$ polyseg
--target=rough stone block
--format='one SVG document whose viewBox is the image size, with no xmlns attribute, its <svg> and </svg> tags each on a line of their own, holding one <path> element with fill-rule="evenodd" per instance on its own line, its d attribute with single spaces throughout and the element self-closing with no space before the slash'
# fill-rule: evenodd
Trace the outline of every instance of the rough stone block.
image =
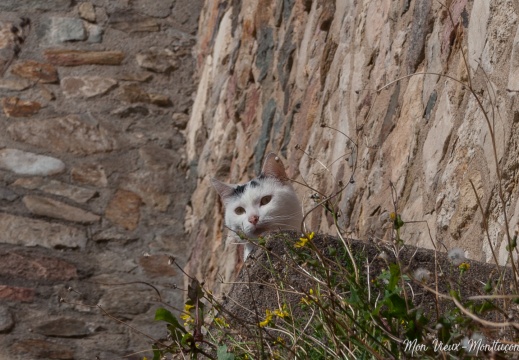
<svg viewBox="0 0 519 360">
<path fill-rule="evenodd" d="M 86 234 L 83 230 L 73 227 L 57 223 L 52 223 L 40 220 L 32 219 L 0 212 L 0 243 L 29 246 L 41 246 L 49 248 L 53 248 L 57 247 L 64 248 L 84 248 L 86 244 L 87 240 Z M 46 237 L 41 235 L 46 233 Z"/>
<path fill-rule="evenodd" d="M 66 318 L 62 317 L 64 318 L 60 318 L 48 321 L 44 321 L 37 325 L 36 323 L 35 332 L 41 334 L 48 336 L 69 338 L 71 337 L 78 338 L 90 335 L 92 333 L 84 321 L 78 319 L 72 318 Z"/>
<path fill-rule="evenodd" d="M 17 97 L 2 98 L 2 104 L 5 115 L 9 117 L 29 117 L 38 113 L 42 106 L 39 102 L 26 100 L 22 100 Z"/>
<path fill-rule="evenodd" d="M 124 59 L 124 53 L 117 51 L 85 51 L 79 50 L 57 49 L 44 50 L 44 56 L 46 60 L 55 65 L 62 66 L 98 65 L 120 65 Z"/>
<path fill-rule="evenodd" d="M 105 214 L 106 218 L 116 224 L 121 226 L 126 229 L 132 231 L 139 225 L 141 198 L 136 194 L 130 191 L 124 190 L 118 190 L 114 197 L 108 205 Z"/>
<path fill-rule="evenodd" d="M 86 155 L 113 150 L 116 147 L 113 134 L 110 134 L 104 127 L 89 124 L 81 120 L 80 116 L 74 115 L 70 115 L 65 117 L 42 120 L 38 119 L 14 123 L 9 126 L 7 130 L 11 137 L 15 140 L 43 148 L 53 152 L 64 153 L 73 153 L 79 155 Z"/>
<path fill-rule="evenodd" d="M 35 294 L 34 289 L 28 288 L 16 287 L 4 285 L 0 285 L 0 299 L 7 300 L 23 302 L 33 302 Z"/>
<path fill-rule="evenodd" d="M 18 251 L 12 252 L 5 251 L 0 253 L 0 276 L 22 279 L 33 280 L 39 280 L 62 281 L 70 280 L 77 277 L 77 270 L 75 266 L 68 262 L 54 257 L 50 257 L 38 254 L 28 253 Z"/>
<path fill-rule="evenodd" d="M 16 149 L 2 149 L 0 152 L 0 169 L 8 170 L 21 175 L 46 176 L 58 174 L 65 170 L 65 165 L 61 160 L 51 157 L 27 152 Z"/>
<path fill-rule="evenodd" d="M 79 208 L 71 206 L 59 201 L 45 197 L 33 195 L 28 195 L 23 198 L 23 203 L 31 213 L 38 215 L 86 224 L 94 223 L 99 221 L 100 217 L 97 215 Z"/>
<path fill-rule="evenodd" d="M 37 62 L 32 60 L 28 60 L 16 64 L 12 66 L 11 72 L 16 75 L 30 80 L 36 81 L 40 83 L 56 83 L 59 79 L 57 70 L 54 66 L 50 64 Z"/>
<path fill-rule="evenodd" d="M 64 77 L 61 82 L 61 87 L 65 96 L 68 98 L 76 98 L 78 97 L 89 98 L 105 94 L 112 89 L 117 86 L 117 81 L 108 77 L 94 76 L 83 76 L 79 77 Z"/>
</svg>

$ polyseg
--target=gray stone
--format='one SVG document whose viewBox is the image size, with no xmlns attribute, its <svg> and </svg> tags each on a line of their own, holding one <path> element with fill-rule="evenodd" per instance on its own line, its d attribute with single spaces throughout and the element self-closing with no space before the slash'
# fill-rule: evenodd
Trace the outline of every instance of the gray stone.
<svg viewBox="0 0 519 360">
<path fill-rule="evenodd" d="M 512 52 L 510 62 L 510 68 L 508 82 L 507 89 L 511 91 L 519 91 L 519 28 L 518 26 L 516 33 L 513 43 Z"/>
<path fill-rule="evenodd" d="M 11 186 L 17 186 L 32 190 L 38 189 L 47 193 L 59 196 L 65 197 L 78 203 L 85 203 L 97 194 L 96 190 L 81 187 L 54 180 L 51 180 L 47 182 L 41 177 L 36 177 L 32 178 L 21 178 L 16 180 Z"/>
<path fill-rule="evenodd" d="M 114 227 L 110 227 L 110 228 L 103 231 L 94 235 L 93 238 L 94 241 L 99 242 L 113 241 L 125 244 L 126 243 L 134 241 L 138 239 L 136 236 L 131 236 L 126 233 L 116 229 Z"/>
<path fill-rule="evenodd" d="M 261 170 L 262 165 L 265 153 L 269 140 L 274 118 L 276 111 L 277 107 L 276 103 L 274 99 L 270 99 L 266 105 L 263 111 L 262 116 L 262 125 L 259 139 L 254 150 L 254 155 L 255 159 L 254 164 L 255 173 L 259 174 Z"/>
<path fill-rule="evenodd" d="M 172 8 L 175 2 L 174 0 L 136 0 L 133 5 L 136 10 L 152 17 L 165 18 L 169 16 L 171 12 L 171 8 Z"/>
<path fill-rule="evenodd" d="M 8 170 L 21 175 L 46 176 L 58 174 L 65 170 L 65 165 L 61 160 L 51 157 L 27 152 L 16 149 L 2 149 L 0 152 L 0 169 Z"/>
<path fill-rule="evenodd" d="M 121 118 L 127 118 L 131 116 L 138 116 L 140 117 L 149 115 L 150 111 L 149 110 L 146 106 L 140 105 L 132 105 L 128 106 L 125 106 L 117 109 L 112 112 L 113 115 L 117 115 Z"/>
<path fill-rule="evenodd" d="M 85 232 L 77 228 L 56 223 L 50 223 L 46 221 L 32 219 L 0 212 L 0 243 L 30 246 L 42 246 L 48 248 L 53 248 L 57 247 L 62 248 L 84 248 L 86 244 L 87 240 Z"/>
<path fill-rule="evenodd" d="M 412 27 L 410 33 L 410 42 L 408 46 L 407 68 L 410 73 L 414 72 L 419 64 L 423 59 L 425 40 L 429 28 L 427 25 L 430 14 L 431 4 L 430 0 L 419 0 L 415 2 L 413 16 Z"/>
<path fill-rule="evenodd" d="M 84 321 L 78 319 L 72 318 L 59 318 L 54 320 L 48 321 L 44 321 L 36 326 L 34 330 L 38 333 L 48 336 L 55 337 L 83 337 L 91 334 L 92 332 L 87 326 Z"/>
<path fill-rule="evenodd" d="M 66 98 L 75 98 L 80 97 L 89 98 L 105 94 L 106 93 L 117 85 L 117 81 L 114 79 L 98 76 L 83 76 L 79 77 L 66 77 L 61 80 L 61 87 Z"/>
<path fill-rule="evenodd" d="M 120 288 L 108 290 L 98 303 L 101 308 L 112 315 L 118 317 L 122 317 L 127 319 L 139 314 L 145 313 L 151 305 L 151 299 L 152 297 L 151 292 L 139 290 L 135 287 L 128 287 L 126 288 Z"/>
<path fill-rule="evenodd" d="M 45 10 L 60 11 L 67 10 L 72 4 L 73 0 L 47 0 L 43 1 L 39 0 L 2 0 L 0 3 L 0 11 L 7 11 L 30 10 Z"/>
<path fill-rule="evenodd" d="M 49 198 L 33 195 L 28 195 L 23 198 L 23 202 L 30 212 L 37 215 L 50 217 L 69 221 L 87 224 L 96 222 L 100 220 L 99 216 L 90 212 L 83 210 Z"/>
<path fill-rule="evenodd" d="M 73 153 L 79 155 L 86 155 L 109 151 L 115 149 L 115 143 L 113 135 L 109 133 L 106 129 L 97 124 L 92 125 L 86 122 L 82 121 L 80 117 L 76 115 L 70 115 L 65 117 L 42 120 L 40 119 L 32 119 L 22 122 L 15 122 L 8 127 L 8 132 L 14 140 L 22 142 L 47 149 L 50 151 L 62 153 Z"/>
<path fill-rule="evenodd" d="M 83 21 L 79 19 L 73 18 L 69 18 L 55 17 L 51 19 L 50 33 L 49 36 L 52 42 L 59 43 L 71 41 L 82 41 L 87 38 L 87 34 L 85 29 L 83 25 Z"/>
<path fill-rule="evenodd" d="M 87 41 L 91 43 L 101 43 L 102 41 L 104 30 L 101 26 L 87 23 L 85 25 L 88 34 Z"/>
<path fill-rule="evenodd" d="M 271 28 L 264 26 L 262 26 L 259 31 L 258 42 L 258 47 L 256 61 L 256 65 L 260 71 L 257 80 L 260 81 L 264 79 L 268 72 L 272 64 L 273 60 L 274 47 L 273 32 Z"/>
<path fill-rule="evenodd" d="M 6 188 L 0 186 L 0 200 L 5 200 L 11 202 L 17 199 L 18 197 L 18 195 L 14 192 L 13 191 Z"/>
<path fill-rule="evenodd" d="M 0 305 L 0 333 L 6 333 L 10 331 L 13 328 L 14 324 L 13 316 L 9 310 L 6 306 Z"/>
</svg>

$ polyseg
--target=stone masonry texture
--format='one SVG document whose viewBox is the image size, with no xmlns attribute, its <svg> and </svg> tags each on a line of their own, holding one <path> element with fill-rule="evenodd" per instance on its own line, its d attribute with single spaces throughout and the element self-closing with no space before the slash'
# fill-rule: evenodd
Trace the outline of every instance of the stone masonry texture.
<svg viewBox="0 0 519 360">
<path fill-rule="evenodd" d="M 150 356 L 151 341 L 111 318 L 106 313 L 157 339 L 166 337 L 165 327 L 151 320 L 161 301 L 181 308 L 185 277 L 167 262 L 171 258 L 217 294 L 228 291 L 227 283 L 242 266 L 239 247 L 226 241 L 222 206 L 209 178 L 240 184 L 257 175 L 266 153 L 275 151 L 282 159 L 307 212 L 321 199 L 344 188 L 333 200 L 340 210 L 339 225 L 351 237 L 369 241 L 388 241 L 391 234 L 390 212 L 397 211 L 406 223 L 401 235 L 405 243 L 429 249 L 440 242 L 445 248 L 462 247 L 471 260 L 506 263 L 506 231 L 513 231 L 519 220 L 519 130 L 519 4 L 516 0 L 475 1 L 381 0 L 365 1 L 297 0 L 1 0 L 0 13 L 0 359 L 139 359 Z M 334 235 L 333 219 L 318 208 L 305 218 L 308 230 Z M 481 225 L 488 220 L 489 241 Z M 144 281 L 160 289 L 161 299 Z M 499 185 L 503 188 L 504 206 L 499 199 Z"/>
<path fill-rule="evenodd" d="M 422 0 L 326 1 L 247 0 L 243 1 L 206 1 L 201 15 L 197 46 L 198 91 L 186 130 L 188 162 L 197 164 L 198 185 L 191 199 L 192 210 L 186 222 L 193 248 L 186 270 L 222 292 L 229 288 L 217 279 L 229 279 L 240 267 L 239 249 L 226 241 L 222 204 L 209 182 L 211 176 L 230 183 L 242 183 L 256 176 L 266 153 L 273 151 L 281 157 L 307 212 L 316 206 L 316 200 L 344 188 L 333 200 L 340 212 L 339 225 L 349 237 L 371 241 L 388 241 L 391 235 L 390 213 L 397 211 L 407 223 L 401 235 L 405 243 L 429 249 L 442 242 L 442 249 L 461 247 L 469 258 L 485 262 L 507 263 L 506 231 L 513 233 L 519 218 L 518 173 L 519 67 L 519 2 L 511 0 L 481 1 L 456 0 L 445 2 Z M 305 222 L 309 230 L 334 235 L 333 219 L 320 208 L 310 213 Z M 498 183 L 502 185 L 505 208 L 499 198 Z M 489 241 L 481 224 L 488 219 Z M 483 108 L 469 90 L 469 81 Z M 507 211 L 508 229 L 502 211 Z"/>
<path fill-rule="evenodd" d="M 182 267 L 190 254 L 189 237 L 185 235 L 184 222 L 187 206 L 196 183 L 196 175 L 186 156 L 184 131 L 196 92 L 196 61 L 194 54 L 199 15 L 203 4 L 202 0 L 102 0 L 82 1 L 60 0 L 1 0 L 0 9 L 0 359 L 139 359 L 152 357 L 150 340 L 105 315 L 102 310 L 157 339 L 166 337 L 164 325 L 153 321 L 155 309 L 161 305 L 157 293 L 145 281 L 160 290 L 162 301 L 180 308 L 184 294 L 174 286 L 183 282 L 183 275 L 167 262 L 172 255 Z"/>
</svg>

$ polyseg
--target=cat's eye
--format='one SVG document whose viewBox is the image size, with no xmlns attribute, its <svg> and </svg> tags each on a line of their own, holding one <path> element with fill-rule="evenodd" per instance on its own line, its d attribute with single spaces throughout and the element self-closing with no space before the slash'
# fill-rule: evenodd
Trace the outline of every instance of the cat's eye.
<svg viewBox="0 0 519 360">
<path fill-rule="evenodd" d="M 235 208 L 235 214 L 240 215 L 244 214 L 245 213 L 245 209 L 242 207 L 239 207 Z"/>
<path fill-rule="evenodd" d="M 262 206 L 267 204 L 271 201 L 272 197 L 271 195 L 267 195 L 269 196 L 264 196 L 260 201 L 260 205 Z"/>
</svg>

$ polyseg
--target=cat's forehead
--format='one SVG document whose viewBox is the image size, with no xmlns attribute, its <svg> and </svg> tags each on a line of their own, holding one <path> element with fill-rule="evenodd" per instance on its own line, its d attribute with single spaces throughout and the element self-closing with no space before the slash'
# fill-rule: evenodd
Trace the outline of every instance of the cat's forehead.
<svg viewBox="0 0 519 360">
<path fill-rule="evenodd" d="M 257 188 L 261 186 L 263 182 L 261 178 L 257 178 L 250 181 L 246 183 L 241 185 L 237 185 L 234 189 L 234 195 L 237 197 L 241 197 L 246 191 Z"/>
</svg>

